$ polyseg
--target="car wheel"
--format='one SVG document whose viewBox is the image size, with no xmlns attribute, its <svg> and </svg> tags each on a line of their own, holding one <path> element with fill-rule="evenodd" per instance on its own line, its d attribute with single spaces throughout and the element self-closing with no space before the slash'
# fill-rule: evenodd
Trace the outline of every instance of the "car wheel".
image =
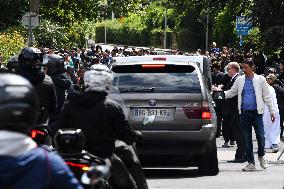
<svg viewBox="0 0 284 189">
<path fill-rule="evenodd" d="M 213 176 L 218 174 L 219 173 L 218 162 L 217 153 L 216 140 L 215 138 L 212 142 L 211 147 L 210 145 L 209 153 L 207 153 L 203 155 L 199 156 L 198 162 L 198 171 L 200 175 L 207 176 Z"/>
</svg>

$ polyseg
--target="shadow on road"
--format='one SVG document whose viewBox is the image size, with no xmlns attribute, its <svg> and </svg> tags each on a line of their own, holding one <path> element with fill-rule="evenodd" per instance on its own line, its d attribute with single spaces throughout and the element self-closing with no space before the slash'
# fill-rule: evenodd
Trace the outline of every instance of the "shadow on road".
<svg viewBox="0 0 284 189">
<path fill-rule="evenodd" d="M 198 175 L 198 171 L 197 169 L 187 168 L 180 168 L 182 169 L 174 168 L 158 168 L 160 169 L 154 168 L 146 168 L 148 169 L 144 169 L 144 173 L 145 173 L 147 178 L 153 179 L 176 178 L 191 178 L 200 177 L 202 176 Z"/>
</svg>

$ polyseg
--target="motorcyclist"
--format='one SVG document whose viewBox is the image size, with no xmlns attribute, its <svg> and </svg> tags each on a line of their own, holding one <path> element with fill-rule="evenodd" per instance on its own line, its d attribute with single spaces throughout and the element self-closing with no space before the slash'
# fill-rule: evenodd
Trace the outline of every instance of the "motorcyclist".
<svg viewBox="0 0 284 189">
<path fill-rule="evenodd" d="M 20 70 L 19 65 L 18 55 L 15 55 L 11 57 L 8 62 L 6 66 L 8 68 L 9 72 L 9 73 L 13 73 L 18 74 Z"/>
<path fill-rule="evenodd" d="M 62 56 L 55 54 L 47 54 L 48 62 L 49 63 L 45 64 L 45 70 L 47 75 L 50 76 L 54 84 L 57 98 L 57 103 L 56 114 L 59 114 L 61 111 L 65 101 L 66 93 L 69 89 L 72 90 L 72 83 L 70 79 L 69 79 L 64 75 L 65 71 L 64 63 L 64 59 Z"/>
<path fill-rule="evenodd" d="M 36 120 L 36 116 L 39 106 L 38 96 L 30 82 L 21 76 L 13 74 L 1 74 L 0 77 L 0 155 L 0 184 L 1 188 L 9 188 L 18 189 L 22 188 L 37 189 L 51 188 L 56 189 L 82 189 L 79 183 L 62 159 L 54 153 L 51 153 L 40 147 L 29 137 L 26 134 L 32 127 Z"/>
<path fill-rule="evenodd" d="M 118 156 L 114 154 L 116 139 L 122 140 L 129 145 L 133 144 L 138 139 L 142 137 L 141 133 L 133 130 L 128 123 L 120 105 L 114 101 L 110 100 L 107 96 L 111 88 L 113 76 L 107 66 L 98 64 L 93 66 L 93 70 L 86 71 L 84 75 L 85 92 L 81 94 L 73 95 L 68 103 L 64 107 L 59 120 L 58 128 L 80 128 L 86 136 L 86 150 L 91 153 L 102 158 L 110 158 L 112 165 L 110 182 L 114 188 L 130 189 L 137 188 L 136 184 L 125 165 Z"/>
<path fill-rule="evenodd" d="M 35 89 L 38 94 L 40 103 L 40 109 L 38 117 L 36 124 L 44 124 L 48 122 L 50 115 L 54 114 L 56 110 L 56 95 L 54 86 L 51 78 L 44 73 L 43 68 L 44 59 L 44 55 L 39 49 L 31 47 L 24 47 L 21 51 L 18 58 L 19 62 L 19 66 L 20 70 L 19 71 L 20 75 L 24 77 L 30 81 L 34 85 Z"/>
</svg>

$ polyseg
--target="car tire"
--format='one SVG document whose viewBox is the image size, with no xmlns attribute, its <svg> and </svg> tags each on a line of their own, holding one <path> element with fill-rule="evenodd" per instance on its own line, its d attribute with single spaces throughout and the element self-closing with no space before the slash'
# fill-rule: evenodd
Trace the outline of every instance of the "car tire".
<svg viewBox="0 0 284 189">
<path fill-rule="evenodd" d="M 214 176 L 218 174 L 219 173 L 218 160 L 217 155 L 216 138 L 212 141 L 212 142 L 209 149 L 209 153 L 207 153 L 203 155 L 199 156 L 198 161 L 198 171 L 199 175 L 206 176 Z"/>
</svg>

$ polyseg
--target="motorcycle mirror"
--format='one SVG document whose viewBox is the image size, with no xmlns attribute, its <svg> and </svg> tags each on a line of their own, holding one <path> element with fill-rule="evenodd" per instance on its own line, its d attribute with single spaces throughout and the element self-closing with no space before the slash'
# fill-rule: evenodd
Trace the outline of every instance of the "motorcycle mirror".
<svg viewBox="0 0 284 189">
<path fill-rule="evenodd" d="M 213 100 L 220 100 L 225 99 L 225 95 L 224 91 L 213 91 L 213 92 L 212 96 Z"/>
<path fill-rule="evenodd" d="M 156 115 L 148 115 L 150 116 L 145 116 L 143 120 L 143 125 L 145 125 L 152 124 L 154 121 L 156 117 Z"/>
</svg>

